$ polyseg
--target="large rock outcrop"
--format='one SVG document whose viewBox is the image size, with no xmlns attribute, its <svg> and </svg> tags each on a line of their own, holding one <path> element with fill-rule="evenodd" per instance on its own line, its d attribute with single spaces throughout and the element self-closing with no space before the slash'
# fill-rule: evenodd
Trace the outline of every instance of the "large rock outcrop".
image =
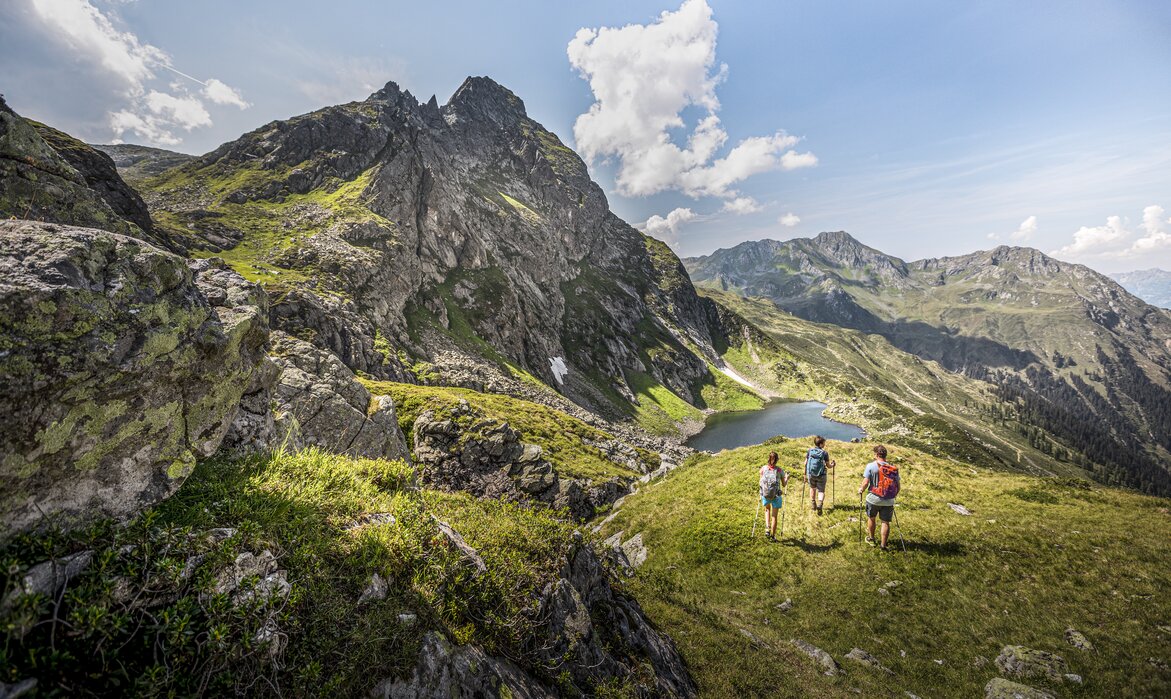
<svg viewBox="0 0 1171 699">
<path fill-rule="evenodd" d="M 0 427 L 1 537 L 52 523 L 68 525 L 102 516 L 125 518 L 175 492 L 197 460 L 216 451 L 263 356 L 268 331 L 265 293 L 220 264 L 190 262 L 140 240 L 98 230 L 24 221 L 0 221 Z"/>
<path fill-rule="evenodd" d="M 169 238 L 154 231 L 150 216 L 142 198 L 122 180 L 108 156 L 61 132 L 25 119 L 15 113 L 0 97 L 0 219 L 17 218 L 98 228 L 139 238 L 164 247 L 172 247 Z"/>
<path fill-rule="evenodd" d="M 572 518 L 583 521 L 593 516 L 597 509 L 630 492 L 631 479 L 611 479 L 598 482 L 562 477 L 544 457 L 540 446 L 522 443 L 520 433 L 504 421 L 479 415 L 464 401 L 449 411 L 426 410 L 416 418 L 413 427 L 415 455 L 423 482 L 433 487 L 470 492 L 476 496 L 513 501 L 531 500 L 566 509 Z"/>
</svg>

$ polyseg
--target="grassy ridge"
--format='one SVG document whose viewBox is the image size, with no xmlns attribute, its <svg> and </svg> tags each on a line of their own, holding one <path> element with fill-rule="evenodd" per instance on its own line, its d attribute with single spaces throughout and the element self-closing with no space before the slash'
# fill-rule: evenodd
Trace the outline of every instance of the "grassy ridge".
<svg viewBox="0 0 1171 699">
<path fill-rule="evenodd" d="M 38 676 L 41 692 L 72 697 L 84 693 L 137 696 L 263 694 L 294 696 L 360 696 L 384 677 L 410 675 L 423 635 L 430 630 L 446 630 L 457 642 L 481 644 L 488 652 L 521 658 L 535 621 L 525 610 L 557 572 L 560 556 L 571 545 L 572 527 L 543 512 L 461 494 L 403 489 L 410 472 L 401 462 L 345 458 L 310 450 L 298 454 L 203 462 L 175 496 L 124 527 L 108 525 L 66 536 L 20 539 L 0 552 L 5 571 L 82 549 L 95 550 L 94 563 L 71 583 L 60 608 L 44 597 L 27 600 L 1 618 L 6 631 L 57 615 L 61 625 L 38 624 L 22 642 L 7 634 L 0 650 L 0 682 Z M 213 590 L 216 574 L 243 552 L 272 551 L 293 589 L 286 602 L 277 601 L 276 621 L 288 644 L 276 665 L 254 638 L 270 616 L 264 599 L 237 606 Z M 475 578 L 438 532 L 432 516 L 450 523 L 482 556 L 490 572 Z M 357 600 L 373 572 L 390 581 L 387 600 L 360 606 Z M 204 533 L 216 527 L 232 527 L 236 534 L 216 543 Z M 395 521 L 352 526 L 372 513 L 391 513 Z M 405 611 L 418 616 L 413 625 L 398 620 Z M 194 561 L 194 574 L 184 577 L 187 561 Z"/>
<path fill-rule="evenodd" d="M 894 696 L 908 690 L 922 696 L 978 696 L 997 671 L 991 663 L 1004 645 L 1019 644 L 1060 653 L 1085 680 L 1084 687 L 1060 687 L 1060 696 L 1101 696 L 1121 691 L 1137 696 L 1171 693 L 1171 676 L 1147 663 L 1147 657 L 1171 659 L 1171 602 L 1164 593 L 1171 588 L 1169 502 L 1095 486 L 1079 480 L 1045 479 L 971 467 L 906 449 L 893 452 L 905 480 L 898 513 L 908 552 L 883 553 L 859 543 L 856 490 L 870 447 L 830 442 L 829 449 L 838 462 L 837 507 L 819 519 L 799 507 L 800 480 L 789 483 L 783 543 L 749 539 L 756 500 L 756 472 L 772 448 L 795 475 L 806 443 L 793 441 L 697 457 L 657 485 L 631 496 L 600 535 L 641 533 L 651 554 L 629 585 L 650 616 L 676 640 L 706 696 L 852 696 L 855 687 L 868 696 Z M 810 659 L 788 643 L 800 638 L 833 654 L 849 673 L 838 678 L 823 677 Z M 841 659 L 855 645 L 871 653 L 896 673 L 891 679 Z M 1067 626 L 1083 631 L 1098 648 L 1094 654 L 1076 650 L 1062 639 Z M 974 515 L 959 516 L 946 505 L 950 502 L 966 505 Z M 786 613 L 774 608 L 788 597 L 795 605 Z M 898 580 L 884 597 L 877 589 Z"/>
</svg>

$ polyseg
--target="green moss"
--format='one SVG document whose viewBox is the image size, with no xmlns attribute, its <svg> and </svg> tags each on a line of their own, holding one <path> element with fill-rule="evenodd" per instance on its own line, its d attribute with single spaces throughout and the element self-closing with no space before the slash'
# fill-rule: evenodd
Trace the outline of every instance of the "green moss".
<svg viewBox="0 0 1171 699">
<path fill-rule="evenodd" d="M 541 220 L 541 216 L 525 204 L 514 198 L 502 192 L 498 192 L 499 196 L 508 204 L 527 222 L 531 224 L 538 224 Z"/>
</svg>

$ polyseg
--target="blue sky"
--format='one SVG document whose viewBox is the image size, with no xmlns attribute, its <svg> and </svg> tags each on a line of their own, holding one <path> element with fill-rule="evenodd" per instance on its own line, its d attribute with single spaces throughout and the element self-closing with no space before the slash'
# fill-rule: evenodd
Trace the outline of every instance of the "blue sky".
<svg viewBox="0 0 1171 699">
<path fill-rule="evenodd" d="M 670 241 L 681 255 L 701 254 L 748 239 L 808 236 L 823 230 L 846 230 L 872 246 L 908 259 L 962 253 L 1003 243 L 1029 245 L 1109 272 L 1171 264 L 1171 2 L 778 2 L 774 0 L 405 3 L 340 1 L 330 3 L 127 0 L 6 0 L 0 4 L 0 89 L 15 109 L 95 143 L 120 138 L 199 154 L 266 122 L 364 96 L 391 79 L 425 99 L 436 93 L 442 103 L 467 75 L 489 75 L 522 96 L 531 115 L 588 156 L 616 214 Z M 580 120 L 597 103 L 598 116 Z"/>
</svg>

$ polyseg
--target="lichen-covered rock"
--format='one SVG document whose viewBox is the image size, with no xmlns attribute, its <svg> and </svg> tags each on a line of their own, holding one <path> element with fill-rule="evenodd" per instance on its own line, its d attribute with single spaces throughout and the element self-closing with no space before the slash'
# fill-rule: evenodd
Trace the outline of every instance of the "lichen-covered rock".
<svg viewBox="0 0 1171 699">
<path fill-rule="evenodd" d="M 122 181 L 109 158 L 91 147 L 51 128 L 23 119 L 0 98 L 0 219 L 19 218 L 81 226 L 90 226 L 139 238 L 163 246 L 169 245 L 169 240 L 153 231 L 149 214 L 141 197 Z"/>
<path fill-rule="evenodd" d="M 1059 655 L 1049 652 L 1032 649 L 1022 646 L 1005 646 L 994 662 L 1003 674 L 1024 678 L 1045 678 L 1055 682 L 1061 682 L 1066 679 L 1069 669 L 1065 660 Z"/>
<path fill-rule="evenodd" d="M 425 636 L 416 667 L 409 679 L 388 679 L 379 683 L 369 694 L 374 699 L 409 699 L 467 697 L 512 697 L 516 699 L 552 699 L 556 694 L 506 659 L 489 656 L 476 646 L 456 646 L 434 631 Z"/>
<path fill-rule="evenodd" d="M 26 221 L 0 221 L 0 483 L 0 537 L 52 523 L 66 527 L 98 517 L 126 518 L 172 494 L 189 474 L 197 458 L 212 454 L 218 447 L 261 358 L 268 334 L 264 293 L 226 269 L 198 266 L 194 273 L 184 259 L 138 240 L 102 231 Z M 209 303 L 203 288 L 222 290 L 218 305 Z"/>
<path fill-rule="evenodd" d="M 413 452 L 424 484 L 449 490 L 462 490 L 478 496 L 515 501 L 536 501 L 567 510 L 573 518 L 583 521 L 592 516 L 599 507 L 613 502 L 630 491 L 630 483 L 614 479 L 598 482 L 561 477 L 543 456 L 540 446 L 522 443 L 520 434 L 506 422 L 480 416 L 465 401 L 449 410 L 426 410 L 417 417 L 413 426 L 414 442 Z"/>
<path fill-rule="evenodd" d="M 409 451 L 397 421 L 392 399 L 384 396 L 372 397 L 368 390 L 358 382 L 352 371 L 334 355 L 309 343 L 281 332 L 272 332 L 270 358 L 277 370 L 267 394 L 262 386 L 247 399 L 248 407 L 244 407 L 230 441 L 234 445 L 262 442 L 260 436 L 267 427 L 262 410 L 268 405 L 274 406 L 273 442 L 293 449 L 312 445 L 333 452 L 368 458 L 410 459 Z"/>
<path fill-rule="evenodd" d="M 985 699 L 1055 699 L 1054 695 L 1048 692 L 1001 678 L 994 678 L 985 685 Z"/>
<path fill-rule="evenodd" d="M 829 653 L 801 639 L 792 639 L 790 643 L 807 655 L 821 666 L 823 673 L 828 676 L 836 676 L 840 670 L 840 666 Z"/>
</svg>

